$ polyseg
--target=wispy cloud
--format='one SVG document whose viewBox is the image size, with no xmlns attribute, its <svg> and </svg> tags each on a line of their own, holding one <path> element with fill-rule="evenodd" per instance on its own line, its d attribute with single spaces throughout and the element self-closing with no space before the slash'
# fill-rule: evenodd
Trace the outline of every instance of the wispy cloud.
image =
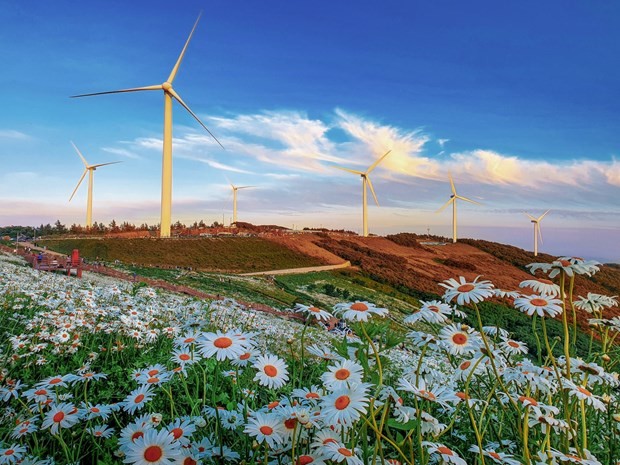
<svg viewBox="0 0 620 465">
<path fill-rule="evenodd" d="M 141 157 L 137 154 L 129 150 L 121 148 L 107 147 L 103 147 L 101 150 L 104 152 L 120 156 L 131 159 L 140 159 L 143 157 Z"/>
<path fill-rule="evenodd" d="M 20 131 L 15 130 L 11 129 L 0 129 L 0 139 L 26 140 L 32 139 L 32 136 L 29 135 Z"/>
</svg>

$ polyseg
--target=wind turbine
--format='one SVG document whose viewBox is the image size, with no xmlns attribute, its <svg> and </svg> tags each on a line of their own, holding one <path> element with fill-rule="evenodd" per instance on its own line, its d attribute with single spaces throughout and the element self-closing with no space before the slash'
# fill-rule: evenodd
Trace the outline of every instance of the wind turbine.
<svg viewBox="0 0 620 465">
<path fill-rule="evenodd" d="M 68 201 L 71 201 L 87 173 L 89 174 L 88 181 L 87 209 L 86 222 L 86 228 L 92 228 L 92 199 L 94 176 L 94 172 L 97 168 L 108 165 L 120 163 L 122 162 L 112 162 L 93 165 L 89 165 L 80 151 L 75 144 L 71 142 L 78 155 L 79 155 L 85 167 L 85 169 Z"/>
<path fill-rule="evenodd" d="M 541 245 L 543 241 L 540 225 L 540 221 L 548 214 L 550 210 L 547 210 L 546 212 L 537 218 L 536 218 L 529 214 L 525 213 L 529 218 L 534 225 L 534 256 L 538 256 L 538 239 L 540 238 Z"/>
<path fill-rule="evenodd" d="M 457 243 L 457 199 L 480 205 L 480 203 L 459 195 L 457 194 L 456 189 L 451 175 L 449 172 L 449 178 L 451 186 L 452 194 L 449 200 L 435 213 L 439 213 L 442 211 L 452 202 L 453 219 L 452 217 L 453 235 L 453 243 Z"/>
<path fill-rule="evenodd" d="M 196 120 L 211 136 L 222 148 L 224 148 L 219 141 L 188 106 L 173 88 L 172 85 L 185 54 L 190 41 L 198 24 L 201 15 L 199 15 L 179 56 L 171 72 L 166 81 L 161 84 L 111 91 L 84 94 L 72 96 L 74 98 L 108 94 L 146 91 L 163 90 L 164 96 L 164 116 L 163 139 L 162 174 L 160 237 L 170 237 L 171 223 L 172 177 L 172 104 L 174 99 L 192 115 Z"/>
<path fill-rule="evenodd" d="M 370 189 L 376 204 L 379 206 L 377 198 L 372 184 L 369 175 L 378 165 L 382 161 L 390 154 L 391 150 L 388 150 L 384 155 L 377 160 L 364 172 L 347 168 L 336 166 L 333 167 L 339 169 L 355 174 L 360 175 L 362 179 L 362 197 L 363 219 L 363 236 L 368 237 L 367 210 L 367 185 Z"/>
<path fill-rule="evenodd" d="M 232 187 L 233 197 L 233 219 L 232 223 L 235 224 L 237 223 L 237 191 L 241 189 L 253 188 L 256 186 L 236 186 L 231 183 L 230 182 L 231 189 Z"/>
</svg>

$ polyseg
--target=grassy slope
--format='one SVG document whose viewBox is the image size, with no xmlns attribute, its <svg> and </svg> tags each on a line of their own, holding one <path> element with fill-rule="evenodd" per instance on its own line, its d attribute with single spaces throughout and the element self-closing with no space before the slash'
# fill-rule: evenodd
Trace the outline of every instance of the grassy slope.
<svg viewBox="0 0 620 465">
<path fill-rule="evenodd" d="M 142 239 L 59 239 L 40 241 L 41 245 L 46 245 L 49 249 L 66 254 L 77 248 L 82 256 L 91 260 L 99 259 L 108 262 L 118 261 L 140 265 L 166 267 L 191 267 L 195 269 L 234 272 L 247 272 L 323 265 L 323 263 L 314 258 L 300 254 L 274 242 L 254 237 L 242 238 L 209 238 L 172 240 Z"/>
</svg>

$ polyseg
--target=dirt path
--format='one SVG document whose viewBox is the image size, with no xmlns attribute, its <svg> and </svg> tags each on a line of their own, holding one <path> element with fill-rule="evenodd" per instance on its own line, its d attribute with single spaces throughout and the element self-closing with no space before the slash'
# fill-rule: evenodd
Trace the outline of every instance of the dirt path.
<svg viewBox="0 0 620 465">
<path fill-rule="evenodd" d="M 302 274 L 312 272 L 322 271 L 326 271 L 338 269 L 351 267 L 350 261 L 346 261 L 340 264 L 332 265 L 318 266 L 276 270 L 266 271 L 247 273 L 240 274 L 240 276 L 249 276 L 272 275 L 295 274 Z"/>
</svg>

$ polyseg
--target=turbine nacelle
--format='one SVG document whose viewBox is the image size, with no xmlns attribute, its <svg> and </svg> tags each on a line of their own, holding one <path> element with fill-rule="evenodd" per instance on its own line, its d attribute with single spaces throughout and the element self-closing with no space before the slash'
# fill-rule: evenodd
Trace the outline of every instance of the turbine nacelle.
<svg viewBox="0 0 620 465">
<path fill-rule="evenodd" d="M 336 166 L 334 168 L 349 172 L 358 175 L 362 178 L 362 198 L 363 220 L 363 235 L 364 237 L 368 236 L 367 217 L 367 202 L 366 204 L 367 186 L 369 188 L 377 206 L 379 206 L 378 200 L 374 188 L 370 179 L 369 175 L 378 165 L 381 162 L 392 152 L 389 149 L 383 156 L 378 159 L 364 172 L 347 168 Z"/>
</svg>

